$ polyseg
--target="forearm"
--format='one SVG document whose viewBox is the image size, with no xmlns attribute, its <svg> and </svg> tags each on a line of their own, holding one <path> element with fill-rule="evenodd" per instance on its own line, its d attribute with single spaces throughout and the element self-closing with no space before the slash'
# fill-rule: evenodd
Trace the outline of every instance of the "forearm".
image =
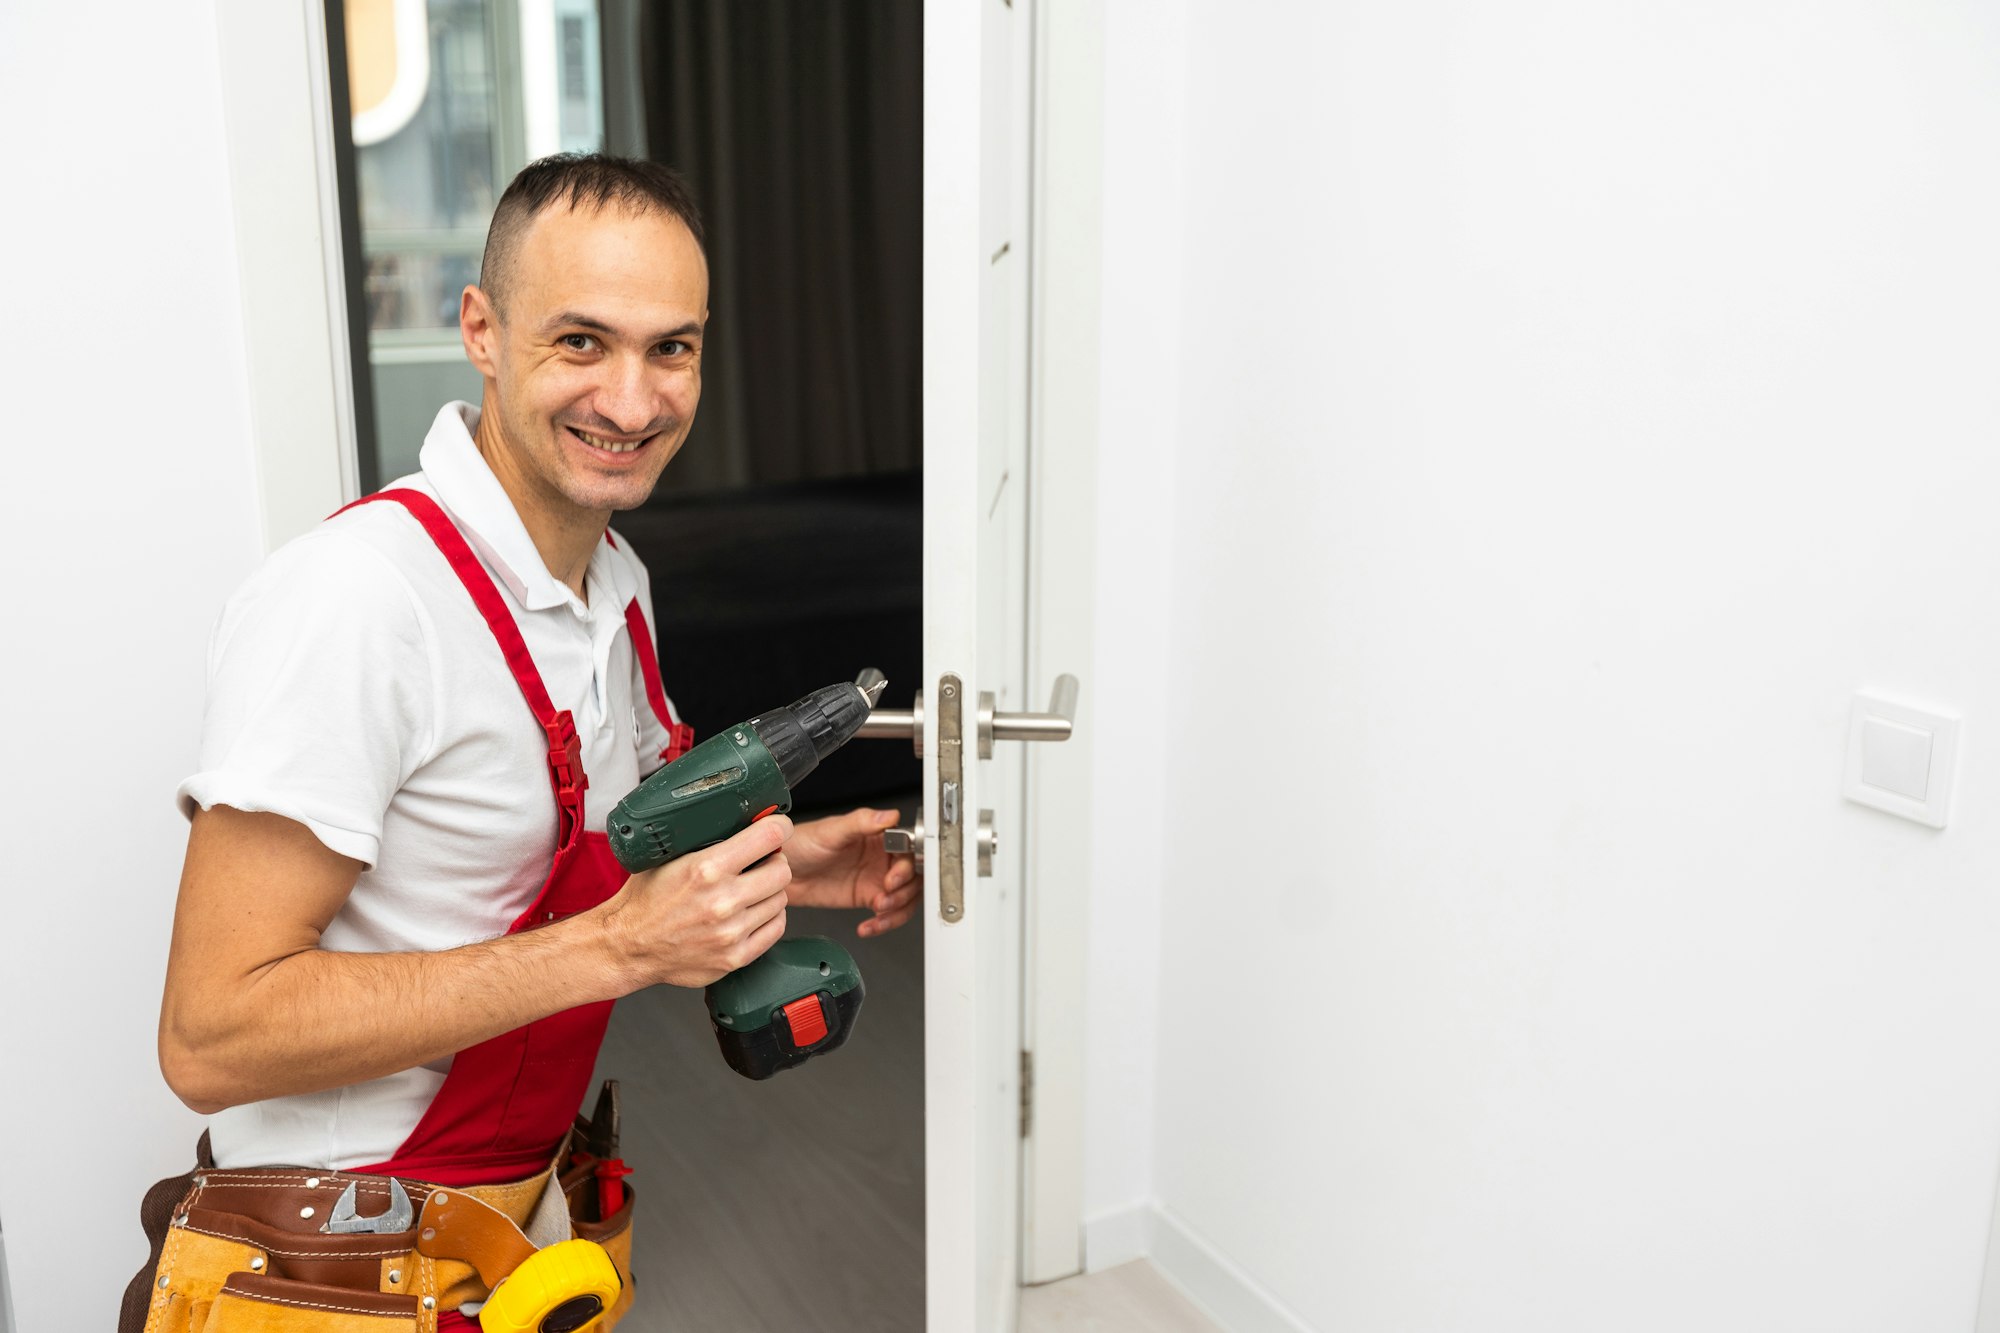
<svg viewBox="0 0 2000 1333">
<path fill-rule="evenodd" d="M 177 1000 L 171 982 L 161 1021 L 160 1058 L 169 1083 L 192 1108 L 207 1113 L 244 1102 L 353 1084 L 438 1060 L 540 1018 L 580 1005 L 616 998 L 644 985 L 611 923 L 611 914 L 600 909 L 537 929 L 443 952 L 345 953 L 307 947 L 257 968 L 224 994 Z"/>
<path fill-rule="evenodd" d="M 631 878 L 603 905 L 530 931 L 443 952 L 341 953 L 319 948 L 322 933 L 347 899 L 363 865 L 329 851 L 306 826 L 274 814 L 241 812 L 219 805 L 195 816 L 176 913 L 159 1034 L 160 1064 L 172 1089 L 192 1108 L 207 1113 L 246 1101 L 346 1086 L 435 1061 L 548 1015 L 657 983 L 700 986 L 752 960 L 782 934 L 789 866 L 779 851 L 793 826 L 782 815 L 761 821 L 724 842 Z"/>
</svg>

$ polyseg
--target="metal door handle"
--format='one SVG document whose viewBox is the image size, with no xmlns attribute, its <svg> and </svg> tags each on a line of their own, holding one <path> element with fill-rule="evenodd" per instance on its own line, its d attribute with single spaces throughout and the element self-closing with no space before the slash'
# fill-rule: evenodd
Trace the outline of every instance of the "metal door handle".
<svg viewBox="0 0 2000 1333">
<path fill-rule="evenodd" d="M 1055 679 L 1049 710 L 1045 712 L 1000 713 L 995 711 L 995 695 L 991 692 L 981 693 L 978 714 L 978 751 L 981 759 L 991 759 L 995 740 L 1058 742 L 1069 739 L 1073 732 L 1080 685 L 1075 676 L 1064 672 Z"/>
<path fill-rule="evenodd" d="M 882 837 L 885 850 L 891 855 L 912 855 L 918 875 L 923 873 L 925 858 L 925 842 L 923 821 L 920 814 L 909 829 L 893 827 L 883 831 Z M 1000 842 L 994 823 L 994 811 L 980 810 L 976 834 L 976 846 L 979 877 L 992 877 L 993 861 L 999 850 Z"/>
<path fill-rule="evenodd" d="M 1080 688 L 1077 677 L 1064 672 L 1054 683 L 1048 712 L 997 713 L 994 693 L 982 693 L 977 717 L 979 758 L 991 759 L 995 740 L 1066 741 L 1073 733 Z M 919 692 L 908 709 L 875 708 L 855 736 L 869 738 L 909 738 L 917 757 L 922 757 L 924 722 L 923 697 Z M 863 671 L 855 682 L 865 691 L 882 680 L 882 673 L 872 667 Z"/>
<path fill-rule="evenodd" d="M 908 854 L 913 856 L 915 867 L 919 875 L 923 873 L 925 858 L 925 834 L 921 813 L 914 820 L 912 829 L 890 828 L 882 833 L 885 850 L 892 855 Z"/>
</svg>

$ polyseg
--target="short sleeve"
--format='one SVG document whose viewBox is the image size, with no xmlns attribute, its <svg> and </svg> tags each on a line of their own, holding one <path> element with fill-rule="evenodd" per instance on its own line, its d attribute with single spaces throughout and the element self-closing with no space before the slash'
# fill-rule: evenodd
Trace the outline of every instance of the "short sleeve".
<svg viewBox="0 0 2000 1333">
<path fill-rule="evenodd" d="M 378 859 L 385 813 L 394 794 L 429 755 L 435 736 L 437 684 L 425 617 L 407 582 L 382 552 L 340 528 L 323 528 L 282 548 L 230 599 L 211 639 L 199 768 L 176 793 L 184 815 L 220 804 L 247 811 L 276 813 L 304 824 L 330 849 L 373 867 Z"/>
</svg>

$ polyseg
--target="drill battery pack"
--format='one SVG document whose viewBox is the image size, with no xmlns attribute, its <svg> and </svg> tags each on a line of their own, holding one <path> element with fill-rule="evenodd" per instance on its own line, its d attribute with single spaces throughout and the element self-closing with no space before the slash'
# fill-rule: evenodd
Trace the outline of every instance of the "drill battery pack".
<svg viewBox="0 0 2000 1333">
<path fill-rule="evenodd" d="M 781 939 L 752 967 L 730 974 L 706 989 L 706 1003 L 724 1060 L 741 1075 L 761 1080 L 839 1047 L 851 1033 L 865 994 L 859 969 L 845 949 L 824 936 Z"/>
</svg>

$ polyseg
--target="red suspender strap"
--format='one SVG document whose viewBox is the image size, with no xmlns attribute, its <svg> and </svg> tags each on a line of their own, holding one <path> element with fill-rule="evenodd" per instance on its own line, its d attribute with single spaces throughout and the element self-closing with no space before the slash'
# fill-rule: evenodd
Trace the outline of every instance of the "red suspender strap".
<svg viewBox="0 0 2000 1333">
<path fill-rule="evenodd" d="M 669 764 L 684 754 L 695 744 L 693 727 L 675 720 L 666 700 L 651 630 L 635 596 L 628 604 L 625 611 L 626 621 L 649 701 L 657 719 L 668 736 L 668 745 L 660 753 L 660 758 Z M 614 550 L 618 543 L 608 529 L 604 539 Z"/>
<path fill-rule="evenodd" d="M 337 512 L 370 502 L 388 500 L 402 505 L 419 521 L 460 580 L 491 630 L 529 707 L 547 737 L 551 780 L 559 810 L 558 849 L 568 845 L 583 822 L 583 793 L 588 784 L 581 761 L 581 745 L 569 710 L 556 711 L 510 610 L 489 575 L 442 507 L 423 492 L 398 488 L 366 496 Z"/>
<path fill-rule="evenodd" d="M 635 598 L 628 602 L 625 612 L 627 625 L 651 707 L 669 739 L 668 746 L 659 753 L 663 761 L 672 762 L 692 747 L 694 737 L 692 727 L 676 721 L 671 714 L 663 688 L 651 631 L 638 602 Z"/>
</svg>

